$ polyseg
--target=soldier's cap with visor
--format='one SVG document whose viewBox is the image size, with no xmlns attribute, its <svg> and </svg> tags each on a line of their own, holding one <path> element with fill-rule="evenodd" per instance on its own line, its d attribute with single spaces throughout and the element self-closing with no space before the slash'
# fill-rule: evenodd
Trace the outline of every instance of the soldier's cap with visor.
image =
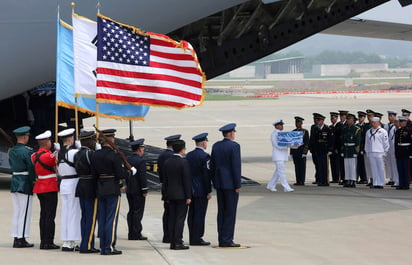
<svg viewBox="0 0 412 265">
<path fill-rule="evenodd" d="M 105 135 L 107 137 L 113 137 L 115 136 L 115 132 L 118 130 L 115 129 L 104 129 L 106 130 L 101 130 L 101 133 Z"/>
<path fill-rule="evenodd" d="M 343 115 L 347 115 L 349 112 L 350 111 L 342 110 L 338 110 L 340 116 L 341 115 L 342 116 Z"/>
<path fill-rule="evenodd" d="M 393 110 L 389 110 L 387 111 L 388 115 L 395 115 L 396 117 L 397 113 L 397 112 Z"/>
<path fill-rule="evenodd" d="M 402 109 L 401 111 L 403 116 L 409 116 L 411 112 L 412 111 L 410 111 L 406 109 Z"/>
<path fill-rule="evenodd" d="M 353 118 L 356 122 L 357 118 L 354 114 L 351 113 L 348 113 L 347 115 L 346 113 L 347 119 Z"/>
<path fill-rule="evenodd" d="M 406 121 L 409 119 L 407 117 L 403 116 L 397 116 L 396 119 L 397 120 L 400 122 Z"/>
<path fill-rule="evenodd" d="M 219 131 L 223 132 L 221 133 L 232 132 L 232 131 L 236 132 L 235 127 L 236 127 L 236 123 L 231 123 L 227 124 L 223 126 L 220 129 L 219 127 Z"/>
<path fill-rule="evenodd" d="M 367 113 L 362 111 L 358 111 L 357 114 L 358 112 L 358 117 L 366 117 Z"/>
<path fill-rule="evenodd" d="M 138 139 L 130 143 L 131 146 L 134 147 L 142 147 L 146 146 L 144 144 L 144 140 L 146 139 L 142 138 L 139 138 L 141 139 Z"/>
<path fill-rule="evenodd" d="M 31 134 L 29 132 L 31 128 L 32 127 L 27 126 L 23 126 L 23 127 L 16 128 L 13 132 L 15 135 L 16 136 L 22 136 Z"/>
<path fill-rule="evenodd" d="M 330 112 L 330 116 L 333 117 L 338 117 L 339 115 L 339 113 L 337 112 Z"/>
<path fill-rule="evenodd" d="M 374 116 L 380 118 L 380 120 L 383 116 L 383 114 L 378 112 L 376 112 L 375 111 Z"/>
<path fill-rule="evenodd" d="M 51 131 L 49 130 L 46 131 L 40 134 L 35 137 L 36 140 L 42 140 L 49 139 L 52 135 Z"/>
<path fill-rule="evenodd" d="M 75 129 L 73 128 L 69 128 L 67 129 L 66 129 L 58 133 L 58 136 L 63 138 L 67 137 L 74 136 Z"/>
<path fill-rule="evenodd" d="M 367 109 L 366 112 L 368 116 L 370 115 L 374 115 L 375 113 L 376 112 L 370 109 Z"/>
<path fill-rule="evenodd" d="M 380 121 L 380 118 L 378 117 L 374 117 L 370 120 L 373 122 Z"/>
<path fill-rule="evenodd" d="M 274 126 L 279 125 L 284 125 L 284 123 L 282 119 L 277 119 L 272 123 Z"/>
<path fill-rule="evenodd" d="M 193 139 L 197 144 L 197 142 L 208 141 L 208 137 L 207 139 L 208 133 L 202 133 L 200 134 L 199 134 L 195 136 L 192 137 L 192 141 Z"/>
<path fill-rule="evenodd" d="M 312 117 L 315 117 L 320 115 L 322 114 L 316 113 L 311 114 L 314 116 Z"/>
<path fill-rule="evenodd" d="M 303 118 L 299 116 L 295 116 L 295 118 L 294 116 L 295 122 L 300 122 L 304 121 L 304 118 Z"/>
<path fill-rule="evenodd" d="M 325 120 L 326 117 L 321 114 L 319 114 L 313 117 L 317 120 Z"/>
<path fill-rule="evenodd" d="M 95 137 L 95 135 L 94 131 L 82 131 L 79 136 L 79 140 L 84 140 Z"/>
<path fill-rule="evenodd" d="M 172 141 L 179 140 L 181 138 L 181 134 L 177 134 L 175 135 L 171 135 L 167 137 L 164 138 L 164 140 L 168 141 Z"/>
</svg>

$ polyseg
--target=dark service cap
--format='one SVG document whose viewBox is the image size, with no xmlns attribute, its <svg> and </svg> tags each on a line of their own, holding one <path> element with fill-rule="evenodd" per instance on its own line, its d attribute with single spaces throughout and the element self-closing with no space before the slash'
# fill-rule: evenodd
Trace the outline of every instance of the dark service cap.
<svg viewBox="0 0 412 265">
<path fill-rule="evenodd" d="M 202 133 L 197 135 L 193 137 L 192 136 L 192 140 L 194 140 L 196 142 L 208 141 L 207 137 L 208 135 L 208 133 Z"/>
<path fill-rule="evenodd" d="M 410 115 L 411 111 L 410 111 L 406 109 L 402 109 L 402 111 L 401 109 L 402 115 Z"/>
<path fill-rule="evenodd" d="M 373 110 L 369 109 L 366 110 L 367 115 L 374 114 L 375 112 Z"/>
<path fill-rule="evenodd" d="M 134 141 L 129 144 L 132 146 L 143 147 L 145 146 L 144 143 L 145 138 L 144 140 L 144 138 L 140 138 L 140 139 Z"/>
<path fill-rule="evenodd" d="M 114 137 L 116 130 L 117 129 L 105 129 L 107 130 L 102 130 L 101 133 L 102 133 L 107 137 Z"/>
<path fill-rule="evenodd" d="M 79 135 L 79 140 L 82 140 L 94 137 L 95 135 L 94 131 L 82 131 Z"/>
<path fill-rule="evenodd" d="M 367 113 L 366 115 L 366 112 L 360 111 L 356 112 L 358 113 L 358 117 L 366 117 Z"/>
<path fill-rule="evenodd" d="M 339 111 L 339 115 L 347 115 L 349 111 L 343 110 L 339 110 L 338 113 Z"/>
<path fill-rule="evenodd" d="M 314 119 L 321 120 L 325 120 L 325 116 L 321 115 L 323 114 L 319 114 L 313 118 L 316 118 Z"/>
<path fill-rule="evenodd" d="M 15 128 L 17 129 L 13 130 L 13 133 L 17 136 L 23 136 L 29 133 L 29 132 L 31 128 L 32 127 L 26 126 L 22 126 L 24 127 Z"/>
<path fill-rule="evenodd" d="M 236 123 L 231 123 L 226 125 L 225 125 L 220 128 L 219 127 L 219 131 L 224 132 L 228 132 L 235 131 Z"/>
<path fill-rule="evenodd" d="M 177 135 L 172 135 L 164 138 L 164 140 L 169 141 L 179 140 L 181 136 L 181 134 L 175 134 Z"/>
<path fill-rule="evenodd" d="M 330 116 L 333 117 L 338 117 L 339 115 L 339 113 L 337 112 L 330 112 Z"/>
<path fill-rule="evenodd" d="M 381 113 L 376 112 L 374 113 L 375 117 L 377 117 L 382 118 L 383 116 L 383 114 Z"/>
<path fill-rule="evenodd" d="M 350 113 L 348 113 L 347 116 L 348 120 L 349 118 L 353 118 L 356 122 L 357 118 L 354 114 Z"/>
<path fill-rule="evenodd" d="M 303 118 L 299 116 L 295 116 L 294 118 L 296 122 L 304 121 L 304 118 Z"/>
</svg>

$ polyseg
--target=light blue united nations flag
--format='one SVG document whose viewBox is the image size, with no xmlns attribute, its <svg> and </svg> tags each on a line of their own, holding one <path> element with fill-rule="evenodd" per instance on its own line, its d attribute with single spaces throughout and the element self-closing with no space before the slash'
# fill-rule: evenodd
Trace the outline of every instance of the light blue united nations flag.
<svg viewBox="0 0 412 265">
<path fill-rule="evenodd" d="M 303 131 L 292 131 L 288 132 L 278 132 L 278 145 L 281 146 L 295 146 L 302 145 L 303 143 Z"/>
</svg>

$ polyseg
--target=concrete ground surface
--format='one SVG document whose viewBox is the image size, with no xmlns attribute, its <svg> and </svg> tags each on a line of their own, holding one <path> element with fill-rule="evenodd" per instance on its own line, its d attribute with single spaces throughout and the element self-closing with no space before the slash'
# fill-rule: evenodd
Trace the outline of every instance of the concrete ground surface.
<svg viewBox="0 0 412 265">
<path fill-rule="evenodd" d="M 412 109 L 411 94 L 370 94 L 360 95 L 286 96 L 276 100 L 218 101 L 205 102 L 202 106 L 191 109 L 177 110 L 166 108 L 151 108 L 145 122 L 134 122 L 134 138 L 145 138 L 147 144 L 163 146 L 165 136 L 181 132 L 190 152 L 193 147 L 191 136 L 205 131 L 209 133 L 209 151 L 213 143 L 221 138 L 217 129 L 228 122 L 237 122 L 237 140 L 242 146 L 242 174 L 258 182 L 262 185 L 243 187 L 240 196 L 236 225 L 235 242 L 249 247 L 242 249 L 222 249 L 212 247 L 217 245 L 216 218 L 216 197 L 212 198 L 209 204 L 204 239 L 212 242 L 212 246 L 192 246 L 189 250 L 179 251 L 170 250 L 168 244 L 161 243 L 162 235 L 161 225 L 162 205 L 159 192 L 149 192 L 143 223 L 143 234 L 149 237 L 149 241 L 127 241 L 127 200 L 123 195 L 119 220 L 117 249 L 124 251 L 121 256 L 103 256 L 96 254 L 69 253 L 56 250 L 39 250 L 39 201 L 34 197 L 30 242 L 36 245 L 32 249 L 13 249 L 10 235 L 12 208 L 11 198 L 9 194 L 9 175 L 0 175 L 0 250 L 1 264 L 124 264 L 294 264 L 298 265 L 343 264 L 411 264 L 412 230 L 412 191 L 398 191 L 387 186 L 382 190 L 371 190 L 360 184 L 356 189 L 344 188 L 336 184 L 326 187 L 312 186 L 314 168 L 310 158 L 307 164 L 306 185 L 297 187 L 293 193 L 285 193 L 278 182 L 278 192 L 270 192 L 265 187 L 273 172 L 273 164 L 271 160 L 271 145 L 269 139 L 272 128 L 271 123 L 277 118 L 284 118 L 286 131 L 293 129 L 295 114 L 306 118 L 304 127 L 309 128 L 312 120 L 312 112 L 319 112 L 327 116 L 328 112 L 342 109 L 354 112 L 369 108 L 384 113 L 388 110 Z M 100 119 L 99 128 L 117 128 L 119 137 L 128 137 L 128 122 Z M 294 182 L 293 164 L 290 160 L 286 165 L 287 178 L 290 184 Z M 57 212 L 55 243 L 60 244 L 60 207 Z M 90 129 L 95 120 L 91 118 L 85 122 L 86 129 Z M 184 234 L 184 240 L 188 242 L 187 225 Z"/>
</svg>

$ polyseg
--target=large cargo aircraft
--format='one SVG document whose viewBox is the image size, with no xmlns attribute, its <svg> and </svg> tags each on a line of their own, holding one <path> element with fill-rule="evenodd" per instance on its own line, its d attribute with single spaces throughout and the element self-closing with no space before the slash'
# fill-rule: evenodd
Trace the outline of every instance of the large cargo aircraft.
<svg viewBox="0 0 412 265">
<path fill-rule="evenodd" d="M 98 9 L 103 14 L 123 23 L 140 27 L 142 30 L 166 34 L 177 40 L 183 39 L 189 41 L 196 50 L 202 67 L 209 79 L 261 58 L 324 30 L 330 34 L 336 34 L 406 40 L 412 40 L 412 26 L 376 21 L 355 20 L 350 18 L 389 1 L 389 0 L 211 0 L 204 1 L 184 0 L 102 0 L 98 1 L 85 0 L 76 2 L 75 13 L 94 20 Z M 51 0 L 37 1 L 22 0 L 18 1 L 0 1 L 0 126 L 9 134 L 13 128 L 33 122 L 29 109 L 34 117 L 34 133 L 53 127 L 54 98 L 48 86 L 55 80 L 56 26 L 58 9 L 62 19 L 71 25 L 71 0 Z M 73 115 L 72 111 L 63 111 L 59 117 L 64 121 L 69 122 Z M 399 0 L 402 5 L 409 5 L 412 0 Z"/>
</svg>

